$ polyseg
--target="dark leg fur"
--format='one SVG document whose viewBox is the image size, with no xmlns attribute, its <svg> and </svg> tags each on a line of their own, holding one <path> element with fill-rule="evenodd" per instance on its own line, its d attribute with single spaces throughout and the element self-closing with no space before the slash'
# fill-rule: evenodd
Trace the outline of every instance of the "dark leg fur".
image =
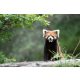
<svg viewBox="0 0 80 80">
<path fill-rule="evenodd" d="M 45 61 L 52 60 L 50 59 L 54 56 L 53 52 L 57 53 L 57 40 L 52 41 L 54 42 L 50 42 L 47 40 L 45 41 L 44 52 L 44 59 Z"/>
</svg>

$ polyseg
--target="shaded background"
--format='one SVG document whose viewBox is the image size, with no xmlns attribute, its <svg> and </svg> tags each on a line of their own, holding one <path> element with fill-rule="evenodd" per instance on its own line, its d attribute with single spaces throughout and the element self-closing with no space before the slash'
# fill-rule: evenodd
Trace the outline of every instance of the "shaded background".
<svg viewBox="0 0 80 80">
<path fill-rule="evenodd" d="M 78 14 L 48 14 L 50 15 L 46 14 L 47 15 L 43 14 L 14 14 L 16 15 L 12 14 L 0 14 L 0 63 L 8 62 L 23 61 L 28 61 L 43 60 L 44 41 L 43 34 L 42 36 L 42 31 L 45 27 L 46 30 L 48 28 L 53 30 L 56 29 L 60 29 L 60 39 L 59 39 L 61 47 L 63 52 L 66 56 L 65 56 L 66 58 L 68 54 L 69 55 L 73 57 L 78 54 L 80 53 L 80 45 L 78 45 L 77 49 L 76 47 L 80 39 L 80 15 Z M 80 58 L 80 55 L 79 55 L 75 58 Z M 75 48 L 76 48 L 75 53 L 74 50 Z M 74 54 L 73 53 L 74 51 Z"/>
</svg>

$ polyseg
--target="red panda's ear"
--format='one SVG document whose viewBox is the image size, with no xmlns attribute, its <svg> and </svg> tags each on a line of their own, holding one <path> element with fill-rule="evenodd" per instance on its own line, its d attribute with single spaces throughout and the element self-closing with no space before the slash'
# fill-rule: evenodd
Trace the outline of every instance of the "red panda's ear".
<svg viewBox="0 0 80 80">
<path fill-rule="evenodd" d="M 60 30 L 54 30 L 57 34 L 57 35 L 59 39 Z"/>
<path fill-rule="evenodd" d="M 44 29 L 43 30 L 43 37 L 45 37 L 45 35 L 48 30 Z"/>
</svg>

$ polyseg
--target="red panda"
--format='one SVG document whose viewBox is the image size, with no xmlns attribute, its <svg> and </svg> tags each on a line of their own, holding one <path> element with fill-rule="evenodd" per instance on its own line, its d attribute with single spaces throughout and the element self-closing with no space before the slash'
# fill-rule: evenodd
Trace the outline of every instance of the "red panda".
<svg viewBox="0 0 80 80">
<path fill-rule="evenodd" d="M 45 61 L 50 60 L 51 60 L 54 55 L 55 52 L 56 53 L 60 53 L 61 58 L 62 57 L 62 53 L 61 53 L 59 43 L 58 42 L 60 30 L 49 30 L 43 29 L 43 36 L 45 39 L 44 53 L 44 59 Z M 53 52 L 54 52 L 54 53 L 53 53 Z"/>
</svg>

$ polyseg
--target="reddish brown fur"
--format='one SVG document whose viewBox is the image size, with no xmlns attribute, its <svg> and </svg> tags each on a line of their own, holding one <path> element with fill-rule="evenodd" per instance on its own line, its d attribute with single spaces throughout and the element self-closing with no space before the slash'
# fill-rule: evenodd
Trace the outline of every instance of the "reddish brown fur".
<svg viewBox="0 0 80 80">
<path fill-rule="evenodd" d="M 57 36 L 57 33 L 52 31 L 48 31 L 47 33 L 46 31 L 45 38 L 47 38 L 49 36 Z"/>
<path fill-rule="evenodd" d="M 47 39 L 48 36 L 55 36 L 56 38 L 57 34 L 57 33 L 49 30 L 45 33 L 44 38 L 45 36 L 45 40 L 44 53 L 44 59 L 45 61 L 50 60 L 51 60 L 51 59 L 54 55 L 52 52 L 54 51 L 56 53 L 60 53 L 61 58 L 62 56 L 62 55 L 60 47 L 58 41 L 58 39 L 57 39 L 50 43 Z"/>
</svg>

